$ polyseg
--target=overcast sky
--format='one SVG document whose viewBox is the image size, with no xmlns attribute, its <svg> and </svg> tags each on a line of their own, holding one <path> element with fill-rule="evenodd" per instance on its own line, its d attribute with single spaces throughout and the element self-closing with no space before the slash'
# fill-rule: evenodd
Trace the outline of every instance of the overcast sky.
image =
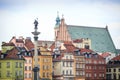
<svg viewBox="0 0 120 80">
<path fill-rule="evenodd" d="M 34 31 L 34 25 L 33 23 L 36 18 L 38 18 L 39 23 L 38 28 L 40 29 L 38 29 L 41 33 L 39 36 L 39 40 L 54 40 L 54 32 L 55 20 L 57 16 L 57 11 L 59 11 L 59 15 L 61 19 L 63 13 L 65 20 L 66 24 L 71 25 L 79 25 L 97 27 L 104 27 L 107 25 L 112 38 L 114 43 L 115 43 L 116 48 L 119 48 L 120 50 L 120 0 L 0 0 L 0 43 L 1 45 L 2 41 L 9 42 L 12 37 L 15 36 L 17 37 L 22 36 L 25 38 L 27 37 L 31 37 L 33 40 L 33 34 L 32 36 L 31 32 Z"/>
</svg>

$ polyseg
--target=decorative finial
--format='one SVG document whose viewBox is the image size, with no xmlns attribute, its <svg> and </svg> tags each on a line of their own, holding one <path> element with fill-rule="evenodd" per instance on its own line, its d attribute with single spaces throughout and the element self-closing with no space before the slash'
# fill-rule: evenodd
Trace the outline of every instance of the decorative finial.
<svg viewBox="0 0 120 80">
<path fill-rule="evenodd" d="M 37 28 L 38 24 L 38 18 L 36 18 L 34 22 L 35 28 L 35 29 L 39 29 Z"/>
<path fill-rule="evenodd" d="M 106 25 L 106 29 L 108 30 L 108 25 Z"/>
</svg>

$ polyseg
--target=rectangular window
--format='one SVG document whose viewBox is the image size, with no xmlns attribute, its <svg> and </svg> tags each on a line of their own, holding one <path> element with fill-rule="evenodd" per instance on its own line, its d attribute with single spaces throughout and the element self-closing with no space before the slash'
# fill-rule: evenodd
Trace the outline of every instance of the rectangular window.
<svg viewBox="0 0 120 80">
<path fill-rule="evenodd" d="M 72 62 L 70 62 L 70 67 L 72 67 Z"/>
<path fill-rule="evenodd" d="M 16 77 L 19 76 L 18 71 L 15 71 L 15 75 Z"/>
<path fill-rule="evenodd" d="M 25 66 L 25 70 L 27 70 L 27 66 Z"/>
<path fill-rule="evenodd" d="M 111 72 L 111 69 L 109 69 L 109 72 Z"/>
<path fill-rule="evenodd" d="M 7 62 L 7 68 L 10 68 L 10 62 Z"/>
<path fill-rule="evenodd" d="M 20 61 L 19 65 L 21 69 L 22 67 L 22 63 Z"/>
<path fill-rule="evenodd" d="M 22 76 L 22 70 L 20 70 L 19 73 L 20 76 Z"/>
<path fill-rule="evenodd" d="M 7 72 L 6 76 L 9 77 L 10 77 L 10 71 L 7 71 Z"/>
<path fill-rule="evenodd" d="M 43 77 L 45 77 L 45 72 L 43 72 Z"/>
<path fill-rule="evenodd" d="M 0 72 L 0 78 L 1 76 L 1 70 Z"/>
<path fill-rule="evenodd" d="M 32 78 L 32 76 L 30 72 L 29 74 L 29 78 Z"/>
<path fill-rule="evenodd" d="M 114 72 L 116 72 L 116 69 L 114 69 Z"/>
<path fill-rule="evenodd" d="M 29 66 L 29 70 L 32 70 L 31 66 Z"/>
<path fill-rule="evenodd" d="M 64 76 L 64 69 L 62 72 Z"/>
<path fill-rule="evenodd" d="M 63 62 L 63 66 L 65 66 L 65 62 Z"/>
<path fill-rule="evenodd" d="M 15 67 L 18 68 L 18 63 L 17 61 Z"/>
<path fill-rule="evenodd" d="M 0 69 L 1 67 L 1 62 L 0 64 Z"/>
</svg>

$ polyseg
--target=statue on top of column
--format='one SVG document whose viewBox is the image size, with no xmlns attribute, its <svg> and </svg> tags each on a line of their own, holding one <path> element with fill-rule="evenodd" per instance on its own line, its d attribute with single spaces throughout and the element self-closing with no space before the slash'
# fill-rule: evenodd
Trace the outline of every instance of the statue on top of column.
<svg viewBox="0 0 120 80">
<path fill-rule="evenodd" d="M 38 20 L 37 22 L 38 19 L 38 18 L 34 21 L 35 29 L 39 29 L 37 28 L 38 24 Z"/>
</svg>

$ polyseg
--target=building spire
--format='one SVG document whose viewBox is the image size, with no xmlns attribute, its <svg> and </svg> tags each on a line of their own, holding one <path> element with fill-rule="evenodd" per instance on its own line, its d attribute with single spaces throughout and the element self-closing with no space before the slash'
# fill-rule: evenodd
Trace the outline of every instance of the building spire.
<svg viewBox="0 0 120 80">
<path fill-rule="evenodd" d="M 60 22 L 59 13 L 57 10 L 57 14 L 55 27 L 59 27 Z"/>
</svg>

